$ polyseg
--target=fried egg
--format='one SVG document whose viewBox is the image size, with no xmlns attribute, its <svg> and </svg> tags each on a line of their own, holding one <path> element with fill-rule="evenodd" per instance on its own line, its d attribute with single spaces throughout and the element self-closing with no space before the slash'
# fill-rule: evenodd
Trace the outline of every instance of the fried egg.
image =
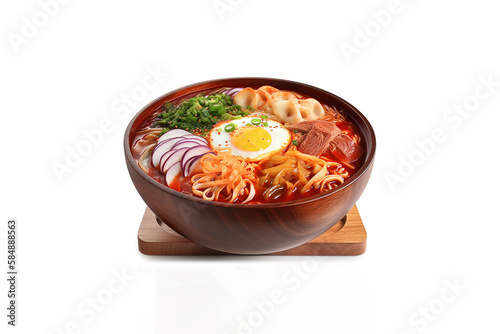
<svg viewBox="0 0 500 334">
<path fill-rule="evenodd" d="M 231 148 L 232 155 L 241 156 L 252 162 L 258 161 L 276 153 L 280 153 L 287 148 L 291 140 L 291 133 L 279 122 L 272 120 L 249 116 L 234 120 L 221 122 L 215 125 L 207 137 L 209 144 L 213 150 L 224 148 Z"/>
</svg>

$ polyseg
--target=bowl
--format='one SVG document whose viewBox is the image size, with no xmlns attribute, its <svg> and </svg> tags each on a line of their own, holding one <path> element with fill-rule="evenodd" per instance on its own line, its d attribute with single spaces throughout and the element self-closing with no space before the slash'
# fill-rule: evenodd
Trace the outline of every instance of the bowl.
<svg viewBox="0 0 500 334">
<path fill-rule="evenodd" d="M 192 241 L 206 247 L 223 252 L 238 254 L 266 254 L 286 250 L 303 244 L 322 234 L 343 218 L 355 204 L 364 190 L 372 171 L 376 146 L 375 134 L 368 120 L 353 106 L 341 98 L 322 89 L 298 82 L 271 78 L 244 77 L 213 80 L 194 84 L 180 88 L 161 96 L 146 106 L 132 119 L 125 132 L 124 143 L 126 162 L 130 176 L 138 192 L 147 205 L 159 219 L 179 234 Z M 250 87 L 257 88 L 264 85 L 270 85 L 283 90 L 291 90 L 308 95 L 328 105 L 333 105 L 344 111 L 350 121 L 355 123 L 363 138 L 362 145 L 366 152 L 363 164 L 346 182 L 333 190 L 298 200 L 279 203 L 253 204 L 240 204 L 212 202 L 173 190 L 150 177 L 141 169 L 133 158 L 131 151 L 132 142 L 138 129 L 154 110 L 169 101 L 224 87 Z"/>
</svg>

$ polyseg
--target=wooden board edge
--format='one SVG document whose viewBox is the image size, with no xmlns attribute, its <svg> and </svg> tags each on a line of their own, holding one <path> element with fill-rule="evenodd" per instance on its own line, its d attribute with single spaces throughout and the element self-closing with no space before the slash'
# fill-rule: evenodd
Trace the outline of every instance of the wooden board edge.
<svg viewBox="0 0 500 334">
<path fill-rule="evenodd" d="M 321 242 L 313 242 L 314 240 L 291 249 L 267 254 L 246 255 L 249 256 L 358 256 L 366 253 L 367 233 L 356 206 L 353 206 L 353 212 L 348 214 L 354 215 L 359 219 L 359 223 L 344 230 L 344 228 L 335 233 L 344 234 L 352 234 L 355 230 L 355 238 L 349 236 L 350 242 L 335 243 Z M 145 255 L 182 256 L 198 256 L 225 255 L 242 256 L 238 254 L 227 253 L 211 249 L 193 242 L 182 241 L 166 243 L 155 241 L 148 241 L 143 234 L 145 219 L 149 219 L 148 215 L 154 215 L 147 207 L 137 234 L 139 251 Z M 158 226 L 158 232 L 167 233 Z"/>
<path fill-rule="evenodd" d="M 164 247 L 155 243 L 151 243 L 138 238 L 140 252 L 145 255 L 168 256 L 206 256 L 217 255 L 240 256 L 358 256 L 364 254 L 366 251 L 367 240 L 357 243 L 317 244 L 311 244 L 307 243 L 303 245 L 290 249 L 278 252 L 266 254 L 232 254 L 210 249 L 194 243 L 173 243 L 169 244 L 170 251 Z"/>
</svg>

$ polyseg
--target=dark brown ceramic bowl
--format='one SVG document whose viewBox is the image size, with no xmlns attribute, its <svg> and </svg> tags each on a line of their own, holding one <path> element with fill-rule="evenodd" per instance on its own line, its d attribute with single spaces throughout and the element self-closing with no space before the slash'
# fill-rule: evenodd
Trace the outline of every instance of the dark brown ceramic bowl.
<svg viewBox="0 0 500 334">
<path fill-rule="evenodd" d="M 166 224 L 181 235 L 201 245 L 224 252 L 240 254 L 265 254 L 289 249 L 305 243 L 324 233 L 345 216 L 354 205 L 364 190 L 372 170 L 376 145 L 375 134 L 368 120 L 353 106 L 336 95 L 312 86 L 292 81 L 268 78 L 230 78 L 203 82 L 184 87 L 163 95 L 142 109 L 131 121 L 126 130 L 124 141 L 126 161 L 129 173 L 137 190 L 150 209 Z M 331 191 L 302 199 L 282 203 L 260 204 L 234 204 L 208 201 L 175 191 L 159 183 L 146 174 L 133 159 L 131 152 L 131 145 L 137 130 L 154 110 L 166 102 L 186 96 L 190 96 L 223 87 L 250 87 L 257 88 L 263 85 L 270 85 L 279 89 L 290 90 L 308 95 L 326 104 L 335 106 L 345 112 L 350 120 L 356 124 L 364 140 L 362 142 L 366 153 L 362 167 L 341 186 Z"/>
</svg>

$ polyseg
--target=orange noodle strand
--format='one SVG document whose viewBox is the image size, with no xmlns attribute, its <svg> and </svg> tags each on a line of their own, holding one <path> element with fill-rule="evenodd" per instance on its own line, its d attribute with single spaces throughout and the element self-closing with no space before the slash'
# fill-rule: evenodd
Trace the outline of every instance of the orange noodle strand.
<svg viewBox="0 0 500 334">
<path fill-rule="evenodd" d="M 254 183 L 258 180 L 255 169 L 258 165 L 253 163 L 249 163 L 242 156 L 232 156 L 230 148 L 223 148 L 215 151 L 217 155 L 211 154 L 206 154 L 200 159 L 203 172 L 195 175 L 191 178 L 193 194 L 207 200 L 226 200 L 230 202 L 234 202 L 240 198 L 245 198 L 244 203 L 251 201 L 254 197 L 256 193 Z"/>
<path fill-rule="evenodd" d="M 263 176 L 259 178 L 259 185 L 268 186 L 264 193 L 265 199 L 275 199 L 284 194 L 289 195 L 296 190 L 303 194 L 312 189 L 317 189 L 321 192 L 332 189 L 338 185 L 344 183 L 344 178 L 348 177 L 348 173 L 342 165 L 336 162 L 326 161 L 320 158 L 302 153 L 297 150 L 289 150 L 282 156 L 274 156 L 261 163 L 262 172 Z"/>
</svg>

